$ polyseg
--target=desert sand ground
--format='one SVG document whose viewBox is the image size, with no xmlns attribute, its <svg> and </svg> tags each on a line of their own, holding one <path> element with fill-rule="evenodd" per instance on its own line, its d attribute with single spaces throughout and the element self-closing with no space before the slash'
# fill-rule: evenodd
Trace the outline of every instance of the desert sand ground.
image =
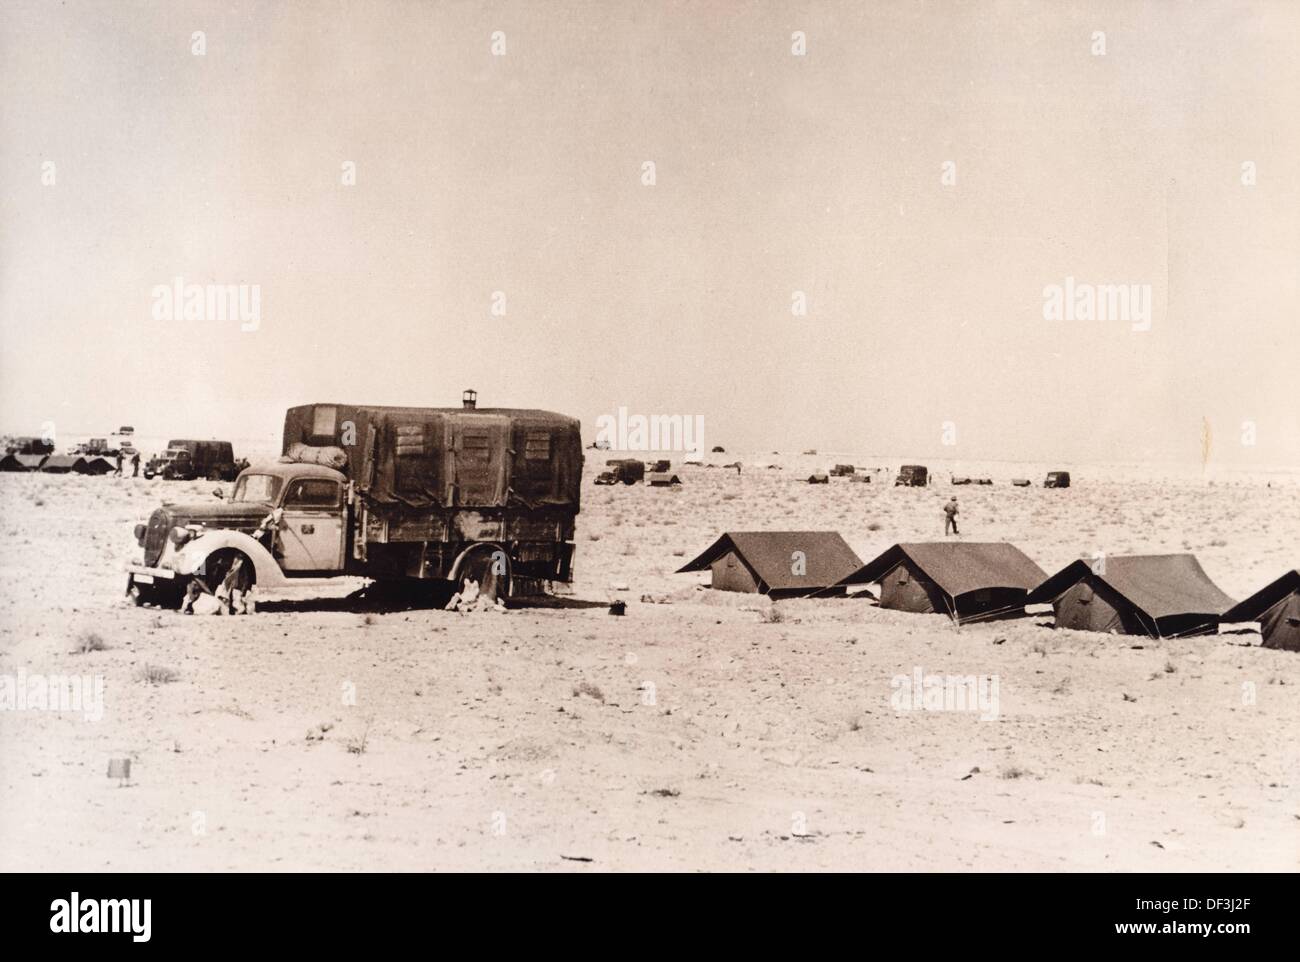
<svg viewBox="0 0 1300 962">
<path fill-rule="evenodd" d="M 0 711 L 0 870 L 1294 870 L 1300 867 L 1300 655 L 1262 649 L 1252 632 L 1162 642 L 1049 629 L 1046 617 L 958 628 L 942 617 L 887 612 L 862 599 L 779 602 L 700 590 L 701 576 L 671 574 L 726 529 L 839 529 L 864 560 L 896 541 L 941 538 L 941 500 L 960 494 L 964 538 L 1015 542 L 1049 572 L 1085 553 L 1192 551 L 1226 592 L 1241 598 L 1297 563 L 1300 488 L 1290 483 L 1132 482 L 1080 472 L 1070 491 L 1008 487 L 1006 470 L 995 487 L 910 489 L 835 481 L 818 487 L 797 483 L 807 466 L 794 459 L 785 471 L 686 468 L 680 490 L 590 486 L 601 457 L 588 457 L 575 583 L 558 606 L 461 615 L 428 609 L 370 615 L 337 603 L 355 581 L 263 597 L 264 611 L 240 619 L 133 608 L 122 597 L 131 527 L 161 499 L 208 498 L 211 484 L 0 474 L 0 671 L 103 676 L 103 719 L 45 711 Z M 998 676 L 1001 715 L 893 710 L 891 679 L 921 666 L 927 673 Z M 128 784 L 105 777 L 111 758 L 133 760 Z M 169 684 L 140 681 L 146 665 L 175 672 Z M 610 617 L 605 605 L 626 598 L 627 617 Z"/>
</svg>

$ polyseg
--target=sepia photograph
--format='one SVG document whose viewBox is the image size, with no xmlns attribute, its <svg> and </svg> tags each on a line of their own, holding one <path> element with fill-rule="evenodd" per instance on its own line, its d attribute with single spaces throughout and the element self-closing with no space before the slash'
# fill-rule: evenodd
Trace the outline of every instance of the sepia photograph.
<svg viewBox="0 0 1300 962">
<path fill-rule="evenodd" d="M 4 0 L 0 14 L 0 871 L 108 878 L 182 874 L 851 873 L 1125 876 L 1229 873 L 1236 882 L 1133 891 L 1091 921 L 1111 932 L 1249 933 L 1247 877 L 1300 871 L 1300 18 L 1295 0 Z M 148 904 L 111 912 L 105 885 L 65 889 L 26 926 L 149 941 Z"/>
</svg>

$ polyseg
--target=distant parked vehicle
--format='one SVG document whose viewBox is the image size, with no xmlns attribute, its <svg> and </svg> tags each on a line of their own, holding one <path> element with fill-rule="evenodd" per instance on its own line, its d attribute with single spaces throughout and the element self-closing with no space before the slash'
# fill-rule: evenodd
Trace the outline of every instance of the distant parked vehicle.
<svg viewBox="0 0 1300 962">
<path fill-rule="evenodd" d="M 149 479 L 162 474 L 164 468 L 183 449 L 170 447 L 161 454 L 156 453 L 145 463 L 142 473 L 145 478 Z"/>
<path fill-rule="evenodd" d="M 115 456 L 118 450 L 111 447 L 107 438 L 92 438 L 77 446 L 73 454 L 92 456 Z"/>
<path fill-rule="evenodd" d="M 6 453 L 33 456 L 54 454 L 54 443 L 38 437 L 23 436 L 15 438 L 8 444 Z"/>
<path fill-rule="evenodd" d="M 611 485 L 619 483 L 631 485 L 644 480 L 646 472 L 646 467 L 643 461 L 635 459 L 614 459 L 606 462 L 608 470 L 600 473 L 595 480 L 596 485 Z"/>
<path fill-rule="evenodd" d="M 661 459 L 654 462 L 648 467 L 645 477 L 647 485 L 658 487 L 680 485 L 681 481 L 679 476 L 674 471 L 670 461 Z"/>
<path fill-rule="evenodd" d="M 831 469 L 829 473 L 830 477 L 845 477 L 855 475 L 855 466 L 851 464 L 836 464 Z"/>
<path fill-rule="evenodd" d="M 1071 483 L 1070 473 L 1066 471 L 1054 471 L 1048 473 L 1044 483 L 1044 487 L 1049 488 L 1069 488 Z"/>
<path fill-rule="evenodd" d="M 1013 479 L 1011 482 L 1013 486 L 1022 487 L 1027 487 L 1031 485 L 1031 481 L 1028 479 Z"/>
<path fill-rule="evenodd" d="M 824 473 L 816 473 L 809 476 L 806 483 L 813 484 L 829 484 L 829 476 Z"/>
<path fill-rule="evenodd" d="M 201 478 L 216 481 L 233 481 L 248 463 L 235 461 L 231 443 L 223 441 L 179 439 L 170 441 L 162 459 L 151 459 L 145 470 L 146 478 L 160 475 L 166 480 L 192 480 Z"/>
<path fill-rule="evenodd" d="M 900 467 L 899 473 L 895 481 L 895 486 L 926 486 L 928 482 L 928 468 L 921 465 L 904 465 Z"/>
</svg>

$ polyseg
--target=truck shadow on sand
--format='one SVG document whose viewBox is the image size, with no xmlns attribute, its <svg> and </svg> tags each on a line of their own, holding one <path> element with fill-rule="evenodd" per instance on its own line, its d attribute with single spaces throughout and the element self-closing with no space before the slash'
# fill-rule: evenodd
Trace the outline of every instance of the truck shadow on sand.
<svg viewBox="0 0 1300 962">
<path fill-rule="evenodd" d="M 257 606 L 258 612 L 275 613 L 341 612 L 354 613 L 385 613 L 416 610 L 444 610 L 451 599 L 454 590 L 448 587 L 433 589 L 426 584 L 409 587 L 376 583 L 357 590 L 344 597 L 325 597 L 260 601 Z M 537 609 L 571 610 L 576 609 L 609 608 L 609 602 L 596 601 L 542 594 L 509 598 L 505 604 L 508 610 Z"/>
</svg>

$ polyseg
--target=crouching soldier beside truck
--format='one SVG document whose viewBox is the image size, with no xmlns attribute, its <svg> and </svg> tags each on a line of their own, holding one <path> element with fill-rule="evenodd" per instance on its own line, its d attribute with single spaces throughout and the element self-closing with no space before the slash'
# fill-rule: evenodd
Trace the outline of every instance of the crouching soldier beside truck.
<svg viewBox="0 0 1300 962">
<path fill-rule="evenodd" d="M 214 592 L 218 605 L 217 614 L 253 614 L 256 610 L 256 601 L 252 597 L 254 586 L 254 572 L 245 567 L 243 555 L 236 555 L 233 562 Z M 261 522 L 251 536 L 266 547 L 274 557 L 281 556 L 282 552 L 277 544 L 278 532 L 283 516 L 283 508 L 274 508 Z M 181 614 L 193 614 L 193 603 L 202 595 L 202 589 L 197 581 L 191 581 L 181 610 Z"/>
</svg>

